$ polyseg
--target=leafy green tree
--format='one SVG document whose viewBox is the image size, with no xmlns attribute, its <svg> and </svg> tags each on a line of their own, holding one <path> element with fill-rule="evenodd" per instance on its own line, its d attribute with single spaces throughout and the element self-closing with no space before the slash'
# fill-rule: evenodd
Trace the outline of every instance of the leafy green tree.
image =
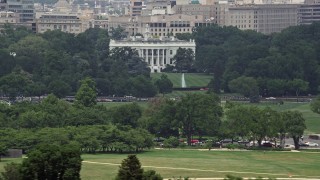
<svg viewBox="0 0 320 180">
<path fill-rule="evenodd" d="M 171 79 L 168 79 L 167 75 L 163 74 L 162 74 L 160 79 L 157 79 L 155 83 L 156 87 L 157 86 L 159 93 L 163 94 L 163 95 L 167 93 L 171 93 L 172 92 L 173 84 L 170 80 Z"/>
<path fill-rule="evenodd" d="M 175 136 L 175 137 L 179 136 L 179 125 L 175 117 L 176 115 L 176 105 L 175 101 L 169 99 L 163 98 L 154 98 L 148 102 L 148 109 L 145 110 L 145 115 L 147 115 L 140 119 L 139 124 L 140 122 L 140 127 L 142 127 L 146 129 L 150 132 L 154 134 L 158 137 L 164 137 L 168 138 L 171 136 Z"/>
<path fill-rule="evenodd" d="M 41 68 L 44 63 L 44 56 L 46 52 L 46 51 L 50 50 L 49 46 L 49 42 L 42 38 L 42 37 L 34 35 L 29 35 L 22 39 L 16 43 L 11 45 L 9 48 L 10 52 L 15 52 L 16 54 L 16 60 L 22 68 L 24 70 L 30 73 L 37 71 Z"/>
<path fill-rule="evenodd" d="M 156 95 L 156 88 L 153 83 L 152 84 L 151 78 L 148 78 L 142 75 L 138 75 L 138 76 L 131 78 L 130 78 L 128 83 L 129 83 L 130 90 L 129 91 L 130 94 L 136 97 L 152 97 Z"/>
<path fill-rule="evenodd" d="M 32 83 L 27 86 L 27 91 L 30 96 L 37 96 L 39 97 L 45 94 L 46 94 L 47 89 L 45 85 L 44 84 L 40 82 L 35 82 L 37 83 Z"/>
<path fill-rule="evenodd" d="M 62 80 L 55 80 L 51 82 L 50 83 L 48 86 L 48 92 L 49 90 L 51 94 L 52 93 L 59 98 L 62 98 L 66 96 L 71 92 L 71 88 L 67 83 Z"/>
<path fill-rule="evenodd" d="M 24 159 L 21 168 L 23 179 L 36 179 L 40 180 L 45 179 L 63 179 L 70 180 L 72 179 L 79 180 L 80 178 L 81 162 L 82 160 L 80 156 L 81 154 L 78 147 L 71 145 L 60 146 L 47 144 L 43 144 L 38 146 L 37 148 L 33 150 L 28 153 L 28 158 Z"/>
<path fill-rule="evenodd" d="M 95 86 L 95 82 L 90 78 L 88 77 L 81 81 L 81 85 L 78 91 L 77 90 L 76 99 L 76 104 L 81 105 L 87 107 L 91 107 L 95 105 L 96 105 L 97 91 Z"/>
<path fill-rule="evenodd" d="M 283 116 L 285 123 L 286 130 L 293 139 L 295 147 L 295 149 L 299 149 L 299 140 L 302 135 L 303 135 L 304 131 L 306 128 L 305 120 L 301 112 L 297 111 L 287 111 Z"/>
<path fill-rule="evenodd" d="M 288 83 L 287 83 L 289 87 L 290 90 L 294 92 L 297 97 L 300 95 L 300 92 L 306 92 L 308 88 L 309 83 L 301 79 L 293 79 L 292 81 L 288 81 Z"/>
<path fill-rule="evenodd" d="M 195 59 L 193 50 L 192 49 L 180 48 L 179 48 L 176 53 L 176 54 L 173 59 L 174 60 L 175 66 L 178 70 L 179 72 L 186 71 L 184 70 L 189 71 L 193 67 L 194 63 L 194 59 Z"/>
<path fill-rule="evenodd" d="M 1 180 L 3 179 L 4 180 L 22 180 L 21 168 L 21 164 L 15 163 L 11 162 L 13 163 L 6 164 L 4 167 L 4 172 L 1 172 L 2 178 L 1 177 L 0 175 L 0 178 Z"/>
<path fill-rule="evenodd" d="M 245 96 L 250 98 L 250 102 L 259 102 L 259 92 L 258 85 L 255 79 L 251 77 L 248 77 L 242 76 L 240 77 L 235 79 L 229 82 L 229 87 L 231 91 L 239 93 Z"/>
<path fill-rule="evenodd" d="M 180 40 L 184 40 L 188 41 L 193 38 L 193 35 L 190 33 L 176 33 L 176 38 Z"/>
<path fill-rule="evenodd" d="M 119 40 L 126 37 L 125 30 L 123 27 L 119 26 L 117 28 L 113 28 L 112 26 L 110 33 L 111 35 L 111 38 L 115 40 Z"/>
<path fill-rule="evenodd" d="M 320 114 L 320 96 L 316 97 L 316 99 L 313 99 L 310 105 L 311 106 L 311 110 L 316 113 Z"/>
<path fill-rule="evenodd" d="M 10 56 L 10 54 L 7 50 L 3 49 L 0 48 L 0 77 L 4 75 L 8 74 L 12 71 L 15 66 L 15 64 L 16 64 L 13 56 Z"/>
<path fill-rule="evenodd" d="M 0 163 L 1 161 L 1 157 L 7 155 L 8 151 L 8 148 L 2 144 L 0 144 Z"/>
<path fill-rule="evenodd" d="M 163 180 L 163 179 L 160 174 L 157 174 L 156 171 L 152 170 L 147 170 L 149 171 L 145 171 L 143 174 L 143 176 L 142 180 Z"/>
<path fill-rule="evenodd" d="M 220 126 L 221 119 L 220 119 L 223 113 L 222 107 L 220 105 L 220 101 L 219 97 L 214 94 L 187 94 L 186 96 L 182 97 L 180 101 L 176 105 L 177 110 L 176 111 L 176 118 L 180 125 L 180 127 L 187 138 L 188 145 L 192 145 L 191 144 L 192 135 L 196 134 L 200 136 L 207 135 L 213 135 L 217 133 L 215 130 Z"/>
<path fill-rule="evenodd" d="M 168 149 L 172 148 L 175 148 L 179 146 L 179 139 L 175 137 L 171 137 L 173 136 L 169 137 L 169 138 L 164 140 L 163 145 L 165 148 L 170 148 Z"/>
<path fill-rule="evenodd" d="M 142 115 L 142 111 L 140 107 L 137 103 L 130 103 L 132 104 L 128 104 L 117 107 L 114 108 L 112 114 L 112 120 L 114 124 L 127 125 L 129 125 L 134 128 L 138 126 L 138 120 Z"/>
<path fill-rule="evenodd" d="M 143 169 L 141 168 L 141 164 L 139 160 L 136 156 L 137 155 L 128 155 L 128 157 L 122 161 L 121 165 L 119 168 L 118 175 L 117 173 L 116 180 L 142 180 L 143 176 Z"/>
<path fill-rule="evenodd" d="M 11 98 L 9 99 L 14 99 L 18 96 L 24 95 L 27 94 L 27 88 L 28 84 L 32 82 L 26 73 L 20 69 L 19 71 L 17 68 L 17 71 L 11 73 L 0 78 L 0 88 L 3 94 L 9 97 Z"/>
</svg>

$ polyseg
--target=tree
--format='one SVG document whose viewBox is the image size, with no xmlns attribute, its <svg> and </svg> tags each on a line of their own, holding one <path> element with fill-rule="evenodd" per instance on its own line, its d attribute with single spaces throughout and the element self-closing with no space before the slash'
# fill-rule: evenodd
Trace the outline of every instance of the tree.
<svg viewBox="0 0 320 180">
<path fill-rule="evenodd" d="M 310 105 L 311 106 L 311 110 L 316 113 L 320 114 L 320 96 L 319 96 L 315 99 L 313 99 Z"/>
<path fill-rule="evenodd" d="M 139 75 L 135 77 L 129 79 L 129 91 L 130 95 L 132 95 L 136 97 L 152 97 L 156 95 L 156 88 L 152 82 L 151 80 L 152 79 L 142 75 Z"/>
<path fill-rule="evenodd" d="M 82 161 L 80 152 L 79 147 L 73 145 L 69 145 L 59 146 L 51 144 L 42 144 L 28 153 L 28 158 L 24 159 L 22 165 L 21 170 L 23 179 L 36 179 L 40 180 L 47 179 L 54 179 L 75 180 L 80 180 L 81 161 Z"/>
<path fill-rule="evenodd" d="M 116 28 L 111 27 L 111 32 L 110 30 L 111 37 L 112 39 L 117 40 L 121 40 L 121 39 L 126 37 L 125 30 L 123 27 L 119 26 Z"/>
<path fill-rule="evenodd" d="M 173 58 L 175 65 L 179 72 L 186 71 L 190 71 L 193 66 L 195 57 L 194 54 L 193 50 L 189 48 L 190 49 L 183 48 L 179 48 L 176 53 L 176 54 Z"/>
<path fill-rule="evenodd" d="M 25 73 L 25 72 L 18 68 L 17 67 L 16 71 L 1 77 L 0 80 L 0 89 L 4 95 L 9 97 L 9 98 L 13 100 L 18 96 L 25 95 L 27 91 L 27 88 L 28 84 L 32 82 L 28 76 L 30 74 Z"/>
<path fill-rule="evenodd" d="M 187 138 L 188 145 L 191 145 L 192 135 L 196 134 L 200 136 L 207 135 L 214 135 L 219 126 L 221 121 L 221 117 L 223 113 L 222 107 L 220 105 L 220 101 L 219 97 L 214 94 L 188 94 L 180 99 L 182 100 L 178 102 L 176 106 L 176 118 L 180 125 L 180 127 Z"/>
<path fill-rule="evenodd" d="M 249 77 L 241 76 L 229 82 L 229 87 L 232 92 L 236 92 L 241 94 L 245 96 L 250 98 L 250 102 L 259 102 L 259 92 L 258 85 L 255 79 L 251 77 Z"/>
<path fill-rule="evenodd" d="M 305 120 L 301 112 L 297 111 L 287 111 L 284 115 L 285 126 L 286 126 L 287 131 L 289 134 L 293 139 L 295 147 L 295 149 L 299 149 L 299 140 L 302 135 L 303 135 L 305 128 L 306 130 Z"/>
<path fill-rule="evenodd" d="M 4 166 L 4 170 L 6 171 L 2 172 L 1 171 L 2 178 L 0 177 L 1 180 L 2 180 L 3 177 L 3 180 L 22 180 L 21 168 L 21 164 L 15 163 L 9 163 Z"/>
<path fill-rule="evenodd" d="M 142 111 L 140 107 L 137 103 L 130 103 L 132 104 L 128 104 L 117 107 L 114 108 L 112 113 L 113 121 L 114 124 L 126 125 L 130 125 L 131 127 L 136 128 L 138 124 L 138 120 L 142 115 Z"/>
<path fill-rule="evenodd" d="M 49 84 L 48 89 L 50 92 L 51 93 L 52 93 L 59 98 L 62 98 L 66 96 L 71 92 L 71 88 L 69 84 L 68 84 L 62 80 L 55 80 L 53 81 Z"/>
<path fill-rule="evenodd" d="M 292 81 L 288 81 L 288 85 L 290 90 L 294 92 L 297 97 L 299 96 L 300 92 L 304 92 L 307 91 L 309 83 L 301 79 L 293 79 Z"/>
<path fill-rule="evenodd" d="M 148 103 L 148 109 L 146 109 L 144 118 L 141 118 L 139 122 L 140 122 L 141 125 L 143 123 L 142 127 L 146 129 L 150 132 L 154 134 L 158 137 L 164 137 L 168 138 L 171 136 L 179 137 L 179 126 L 178 122 L 175 117 L 176 115 L 176 102 L 172 100 L 165 98 L 152 98 Z"/>
<path fill-rule="evenodd" d="M 169 138 L 164 140 L 163 144 L 165 148 L 170 148 L 168 149 L 172 148 L 175 148 L 179 146 L 179 139 L 175 137 L 170 136 L 172 137 Z"/>
<path fill-rule="evenodd" d="M 152 170 L 147 170 L 149 171 L 145 171 L 143 174 L 143 176 L 142 180 L 163 180 L 163 179 L 160 174 L 157 174 L 156 171 Z"/>
<path fill-rule="evenodd" d="M 77 92 L 76 97 L 76 102 L 74 102 L 78 105 L 81 105 L 87 107 L 91 107 L 95 105 L 96 105 L 97 91 L 95 86 L 95 82 L 90 78 L 88 77 L 81 81 L 81 85 Z"/>
<path fill-rule="evenodd" d="M 1 161 L 1 157 L 7 155 L 8 151 L 8 148 L 2 144 L 0 144 L 0 163 Z"/>
<path fill-rule="evenodd" d="M 142 180 L 143 176 L 143 169 L 141 168 L 141 164 L 139 160 L 136 156 L 137 155 L 128 155 L 128 157 L 122 161 L 121 165 L 119 168 L 118 175 L 117 173 L 116 180 Z"/>
<path fill-rule="evenodd" d="M 158 89 L 159 93 L 162 93 L 164 97 L 164 94 L 169 93 L 171 93 L 172 92 L 173 84 L 168 78 L 167 75 L 163 74 L 162 74 L 160 79 L 157 79 L 155 83 L 155 84 Z"/>
</svg>

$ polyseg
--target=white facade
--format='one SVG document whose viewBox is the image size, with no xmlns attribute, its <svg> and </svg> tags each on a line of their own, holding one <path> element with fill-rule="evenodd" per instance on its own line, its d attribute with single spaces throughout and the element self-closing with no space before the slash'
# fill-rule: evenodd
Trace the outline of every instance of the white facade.
<svg viewBox="0 0 320 180">
<path fill-rule="evenodd" d="M 139 54 L 139 57 L 143 58 L 145 62 L 147 62 L 152 73 L 154 73 L 161 72 L 166 66 L 167 65 L 174 65 L 173 57 L 174 57 L 176 53 L 179 48 L 189 48 L 193 50 L 195 53 L 195 45 L 196 47 L 194 40 L 189 41 L 181 41 L 168 38 L 166 39 L 161 40 L 157 39 L 149 40 L 136 39 L 138 40 L 126 41 L 123 40 L 119 41 L 111 40 L 109 45 L 110 49 L 110 50 L 117 47 L 119 48 L 124 47 L 130 47 L 137 50 Z"/>
</svg>

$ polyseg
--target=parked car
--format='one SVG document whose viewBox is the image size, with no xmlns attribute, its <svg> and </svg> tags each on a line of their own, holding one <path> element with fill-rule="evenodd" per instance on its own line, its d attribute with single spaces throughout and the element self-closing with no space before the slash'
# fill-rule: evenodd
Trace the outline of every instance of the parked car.
<svg viewBox="0 0 320 180">
<path fill-rule="evenodd" d="M 286 144 L 284 147 L 284 149 L 295 149 L 295 146 L 291 144 Z"/>
<path fill-rule="evenodd" d="M 274 144 L 270 142 L 265 142 L 261 145 L 264 147 L 274 147 Z"/>
<path fill-rule="evenodd" d="M 300 141 L 299 146 L 304 147 L 308 147 L 310 145 L 306 142 L 301 142 Z"/>
<path fill-rule="evenodd" d="M 306 142 L 304 143 L 311 147 L 318 147 L 319 146 L 318 143 L 310 142 Z"/>
</svg>

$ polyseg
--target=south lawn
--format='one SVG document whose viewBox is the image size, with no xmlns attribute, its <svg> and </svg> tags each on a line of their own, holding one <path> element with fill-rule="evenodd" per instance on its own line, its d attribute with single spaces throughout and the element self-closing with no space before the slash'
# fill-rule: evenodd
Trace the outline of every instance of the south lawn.
<svg viewBox="0 0 320 180">
<path fill-rule="evenodd" d="M 151 169 L 155 170 L 165 178 L 182 177 L 224 177 L 228 174 L 245 177 L 299 177 L 308 178 L 306 177 L 320 178 L 320 153 L 302 152 L 286 152 L 242 151 L 234 151 L 230 150 L 224 151 L 218 151 L 180 150 L 175 150 L 153 150 L 138 154 L 137 156 L 146 170 Z M 82 167 L 81 176 L 83 180 L 89 180 L 112 179 L 116 176 L 120 162 L 128 155 L 124 154 L 101 154 L 91 155 L 87 154 L 82 156 L 84 161 Z"/>
<path fill-rule="evenodd" d="M 137 156 L 146 170 L 152 169 L 155 170 L 165 178 L 182 177 L 224 177 L 228 174 L 244 177 L 273 177 L 314 178 L 320 178 L 320 152 L 282 152 L 260 151 L 243 151 L 227 150 L 223 151 L 211 150 L 191 150 L 173 149 L 169 150 L 165 150 L 150 150 L 146 152 L 140 153 Z M 116 175 L 120 164 L 123 159 L 127 157 L 127 154 L 82 154 L 83 161 L 82 163 L 81 176 L 82 180 L 112 180 Z M 0 163 L 0 172 L 3 172 L 4 165 L 11 162 L 21 163 L 22 159 L 3 159 Z"/>
</svg>

